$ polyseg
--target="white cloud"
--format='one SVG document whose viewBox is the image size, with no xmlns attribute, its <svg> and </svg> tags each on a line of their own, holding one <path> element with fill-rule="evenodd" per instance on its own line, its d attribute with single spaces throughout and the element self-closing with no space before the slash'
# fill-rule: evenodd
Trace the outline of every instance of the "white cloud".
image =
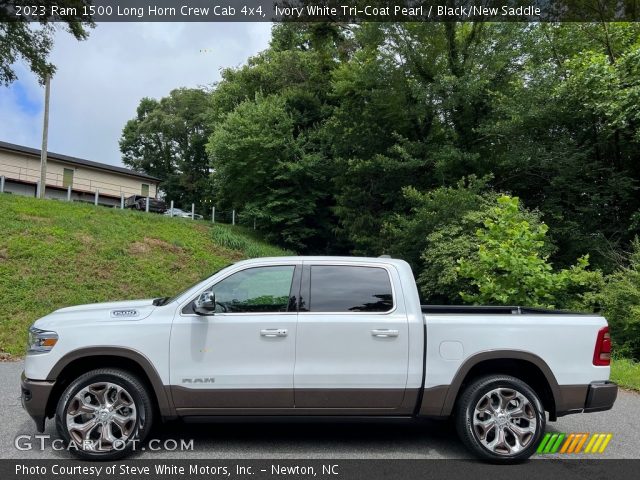
<svg viewBox="0 0 640 480">
<path fill-rule="evenodd" d="M 124 123 L 133 117 L 140 99 L 145 96 L 159 98 L 167 95 L 173 88 L 208 85 L 220 79 L 220 68 L 240 66 L 251 56 L 266 48 L 270 37 L 270 23 L 136 23 L 100 23 L 91 33 L 87 41 L 79 42 L 66 32 L 58 32 L 51 59 L 58 69 L 51 82 L 49 150 L 105 163 L 120 164 L 118 142 Z M 44 94 L 33 75 L 24 66 L 19 66 L 20 81 L 9 89 L 0 86 L 0 140 L 39 148 L 42 124 L 41 112 Z M 25 97 L 39 103 L 40 110 L 25 108 Z"/>
</svg>

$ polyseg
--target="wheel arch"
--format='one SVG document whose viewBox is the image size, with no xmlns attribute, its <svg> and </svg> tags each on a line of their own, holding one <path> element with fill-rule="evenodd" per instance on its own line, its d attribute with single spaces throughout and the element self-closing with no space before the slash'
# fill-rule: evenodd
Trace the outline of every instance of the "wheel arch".
<svg viewBox="0 0 640 480">
<path fill-rule="evenodd" d="M 47 380 L 56 382 L 47 403 L 46 410 L 46 416 L 50 418 L 54 415 L 59 398 L 70 383 L 84 373 L 99 368 L 120 368 L 134 374 L 149 387 L 152 400 L 161 417 L 167 419 L 175 416 L 169 389 L 165 387 L 157 371 L 149 359 L 142 353 L 132 349 L 117 347 L 89 347 L 72 351 L 63 356 L 54 366 L 49 373 Z"/>
<path fill-rule="evenodd" d="M 468 358 L 458 369 L 451 384 L 447 390 L 442 409 L 442 416 L 449 416 L 454 410 L 456 403 L 465 387 L 474 379 L 484 375 L 497 374 L 504 374 L 513 376 L 525 382 L 540 396 L 544 409 L 549 412 L 550 420 L 555 420 L 557 408 L 561 401 L 561 393 L 556 378 L 547 363 L 538 356 L 530 352 L 511 350 L 494 350 L 477 353 Z"/>
</svg>

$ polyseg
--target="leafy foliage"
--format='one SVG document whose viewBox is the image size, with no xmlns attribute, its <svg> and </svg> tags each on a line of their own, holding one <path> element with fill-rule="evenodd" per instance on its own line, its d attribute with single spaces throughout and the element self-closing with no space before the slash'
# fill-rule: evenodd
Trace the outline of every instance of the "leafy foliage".
<svg viewBox="0 0 640 480">
<path fill-rule="evenodd" d="M 640 42 L 640 25 L 631 23 L 466 23 L 277 24 L 273 29 L 270 47 L 238 68 L 224 69 L 221 81 L 203 94 L 203 122 L 212 174 L 194 197 L 256 218 L 257 229 L 272 241 L 302 253 L 390 254 L 410 261 L 425 300 L 432 303 L 483 301 L 591 309 L 604 302 L 592 293 L 602 285 L 602 275 L 616 271 L 621 255 L 640 232 Z M 171 136 L 160 121 L 125 136 L 143 153 L 132 156 L 148 174 L 172 156 L 163 141 Z M 170 185 L 174 178 L 182 178 L 183 167 L 156 172 Z M 516 207 L 509 202 L 495 206 L 502 192 L 521 199 Z M 143 117 L 157 106 L 142 104 Z"/>
<path fill-rule="evenodd" d="M 247 258 L 269 257 L 287 255 L 293 255 L 293 252 L 280 249 L 265 242 L 255 237 L 253 233 L 241 227 L 237 227 L 233 228 L 227 225 L 216 224 L 211 227 L 211 237 L 214 243 L 232 250 L 242 252 L 243 256 Z"/>
<path fill-rule="evenodd" d="M 39 26 L 22 16 L 17 19 L 12 7 L 14 2 L 0 2 L 0 84 L 8 85 L 17 79 L 13 66 L 20 58 L 28 63 L 31 70 L 38 78 L 40 82 L 44 84 L 45 79 L 55 73 L 55 66 L 47 60 L 53 46 L 53 37 L 56 30 L 54 22 L 61 22 L 65 24 L 69 32 L 78 40 L 85 40 L 88 36 L 88 28 L 95 26 L 92 22 L 82 15 L 83 6 L 91 4 L 88 0 L 53 0 L 47 1 L 37 0 L 29 3 L 29 6 L 46 6 L 44 15 L 39 15 Z M 53 5 L 61 8 L 57 11 L 76 12 L 72 14 L 51 15 Z"/>
<path fill-rule="evenodd" d="M 633 249 L 629 259 L 629 265 L 620 269 L 609 277 L 605 287 L 602 292 L 601 300 L 604 312 L 610 324 L 612 335 L 612 339 L 620 355 L 628 355 L 640 361 L 640 240 L 635 239 L 632 245 Z"/>
<path fill-rule="evenodd" d="M 317 203 L 321 197 L 322 166 L 318 157 L 305 154 L 300 136 L 296 139 L 294 117 L 288 112 L 286 98 L 274 95 L 267 97 L 258 94 L 255 101 L 245 101 L 226 117 L 211 137 L 209 147 L 216 168 L 214 176 L 216 192 L 233 208 L 242 208 L 247 214 L 256 218 L 258 223 L 267 233 L 266 238 L 277 241 L 289 248 L 300 249 L 315 232 L 310 227 Z"/>
<path fill-rule="evenodd" d="M 588 255 L 580 257 L 575 265 L 568 269 L 554 271 L 548 260 L 548 256 L 543 253 L 548 228 L 543 222 L 533 226 L 524 216 L 519 207 L 519 198 L 502 195 L 497 200 L 497 205 L 489 210 L 481 228 L 477 230 L 477 254 L 471 258 L 460 258 L 459 263 L 459 275 L 471 280 L 472 292 L 461 292 L 462 298 L 469 303 L 484 304 L 522 305 L 545 307 L 579 307 L 580 303 L 574 299 L 587 300 L 589 293 L 601 286 L 601 273 L 588 271 Z"/>
<path fill-rule="evenodd" d="M 163 179 L 162 188 L 167 200 L 174 200 L 175 206 L 190 209 L 191 203 L 196 203 L 201 212 L 208 213 L 212 200 L 209 159 L 205 147 L 211 130 L 206 121 L 208 95 L 201 89 L 175 89 L 166 97 L 159 101 L 148 98 L 142 99 L 137 109 L 137 118 L 128 121 L 124 128 L 120 142 L 120 148 L 123 154 L 123 162 L 134 169 Z"/>
</svg>

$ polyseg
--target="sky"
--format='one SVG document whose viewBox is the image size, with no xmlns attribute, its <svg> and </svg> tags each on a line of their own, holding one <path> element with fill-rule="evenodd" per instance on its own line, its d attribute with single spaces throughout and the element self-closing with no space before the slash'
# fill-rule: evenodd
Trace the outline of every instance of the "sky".
<svg viewBox="0 0 640 480">
<path fill-rule="evenodd" d="M 51 82 L 50 116 L 48 146 L 49 151 L 114 165 L 122 165 L 118 142 L 126 121 L 134 117 L 139 100 L 144 97 L 160 98 L 167 95 L 173 88 L 206 86 L 220 80 L 220 69 L 228 67 L 237 67 L 245 63 L 248 58 L 267 48 L 270 37 L 271 23 L 100 23 L 92 30 L 87 40 L 80 42 L 64 30 L 58 30 L 50 59 L 58 68 Z M 7 87 L 0 85 L 0 140 L 39 149 L 41 145 L 44 102 L 44 89 L 24 63 L 17 63 L 14 67 L 19 79 Z"/>
</svg>

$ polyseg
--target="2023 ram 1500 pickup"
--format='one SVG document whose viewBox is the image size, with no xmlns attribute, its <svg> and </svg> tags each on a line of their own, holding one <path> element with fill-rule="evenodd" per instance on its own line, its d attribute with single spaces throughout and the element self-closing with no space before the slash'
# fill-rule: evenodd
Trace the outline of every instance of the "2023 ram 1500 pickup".
<svg viewBox="0 0 640 480">
<path fill-rule="evenodd" d="M 527 458 L 534 452 L 545 427 L 547 411 L 550 421 L 567 414 L 611 409 L 617 394 L 617 386 L 609 381 L 610 340 L 606 321 L 603 317 L 516 307 L 454 307 L 421 306 L 412 271 L 406 262 L 388 258 L 286 257 L 246 260 L 230 266 L 172 298 L 85 305 L 60 309 L 36 321 L 31 330 L 22 383 L 22 403 L 42 432 L 46 418 L 55 417 L 58 432 L 82 458 L 115 458 L 130 451 L 133 444 L 143 440 L 156 419 L 232 416 L 281 416 L 366 417 L 453 417 L 462 440 L 478 457 L 510 463 Z"/>
</svg>

